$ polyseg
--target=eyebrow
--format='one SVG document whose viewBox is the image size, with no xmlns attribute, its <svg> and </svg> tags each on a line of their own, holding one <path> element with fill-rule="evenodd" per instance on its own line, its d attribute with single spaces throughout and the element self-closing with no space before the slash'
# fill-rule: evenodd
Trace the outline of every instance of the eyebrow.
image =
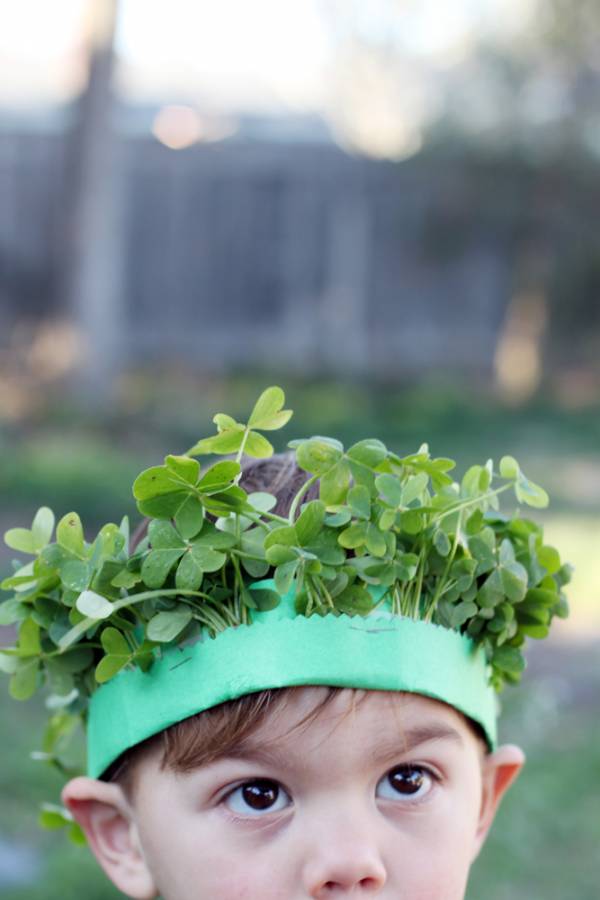
<svg viewBox="0 0 600 900">
<path fill-rule="evenodd" d="M 392 739 L 388 737 L 377 744 L 370 758 L 373 763 L 382 764 L 389 760 L 411 752 L 418 747 L 426 743 L 434 741 L 450 741 L 460 746 L 464 745 L 463 737 L 459 732 L 450 726 L 431 723 L 410 728 L 400 732 L 399 737 Z M 247 739 L 229 750 L 214 761 L 239 760 L 245 760 L 279 768 L 286 768 L 289 764 L 289 754 L 274 742 L 271 748 L 257 743 L 251 739 Z"/>
<path fill-rule="evenodd" d="M 398 739 L 392 739 L 388 738 L 379 744 L 372 758 L 379 763 L 397 755 L 411 752 L 423 744 L 435 741 L 450 741 L 460 746 L 464 746 L 464 741 L 460 732 L 450 726 L 433 723 L 414 727 L 401 732 Z"/>
</svg>

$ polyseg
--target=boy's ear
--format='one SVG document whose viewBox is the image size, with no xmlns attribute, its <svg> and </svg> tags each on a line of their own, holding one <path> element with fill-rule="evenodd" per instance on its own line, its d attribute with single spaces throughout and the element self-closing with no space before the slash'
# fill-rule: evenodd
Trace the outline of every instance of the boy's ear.
<svg viewBox="0 0 600 900">
<path fill-rule="evenodd" d="M 159 895 L 143 855 L 132 810 L 121 787 L 116 784 L 107 783 L 84 777 L 79 777 L 68 782 L 62 793 L 62 800 L 84 831 L 91 849 L 102 868 L 118 889 L 133 900 L 152 900 Z"/>
<path fill-rule="evenodd" d="M 476 858 L 482 847 L 504 794 L 519 774 L 525 762 L 525 756 L 522 750 L 516 745 L 503 745 L 494 752 L 484 757 L 482 764 L 482 795 L 480 812 L 472 861 Z"/>
</svg>

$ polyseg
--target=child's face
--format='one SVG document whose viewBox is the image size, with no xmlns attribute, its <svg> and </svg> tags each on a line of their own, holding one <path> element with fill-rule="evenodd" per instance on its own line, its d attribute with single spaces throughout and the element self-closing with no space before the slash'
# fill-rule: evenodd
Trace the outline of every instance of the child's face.
<svg viewBox="0 0 600 900">
<path fill-rule="evenodd" d="M 94 851 L 113 880 L 129 896 L 148 899 L 159 894 L 166 900 L 303 900 L 307 898 L 378 897 L 392 900 L 463 900 L 470 865 L 480 849 L 501 796 L 520 769 L 524 758 L 517 747 L 505 747 L 487 758 L 465 720 L 449 706 L 421 696 L 366 692 L 351 709 L 351 691 L 343 691 L 313 720 L 293 731 L 293 726 L 314 707 L 325 689 L 307 688 L 295 694 L 257 730 L 238 758 L 223 758 L 186 775 L 161 769 L 159 754 L 141 760 L 133 797 L 128 803 L 117 785 L 100 785 L 100 795 L 88 796 L 95 782 L 83 778 L 66 790 L 65 799 L 87 830 Z"/>
</svg>

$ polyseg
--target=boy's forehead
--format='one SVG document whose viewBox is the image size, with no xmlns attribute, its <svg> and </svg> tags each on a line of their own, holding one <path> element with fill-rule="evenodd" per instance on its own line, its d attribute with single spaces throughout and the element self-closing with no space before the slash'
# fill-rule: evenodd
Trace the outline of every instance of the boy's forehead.
<svg viewBox="0 0 600 900">
<path fill-rule="evenodd" d="M 141 761 L 138 773 L 142 782 L 156 783 L 155 779 L 161 775 L 178 778 L 187 773 L 193 777 L 209 777 L 215 766 L 227 765 L 227 761 L 244 761 L 250 764 L 258 763 L 277 770 L 312 771 L 316 768 L 326 777 L 334 771 L 339 775 L 360 771 L 365 766 L 392 765 L 399 757 L 421 746 L 463 759 L 470 766 L 483 762 L 484 751 L 461 713 L 443 702 L 417 694 L 344 688 L 331 696 L 328 687 L 307 686 L 287 691 L 282 703 L 268 712 L 258 727 L 235 744 L 231 743 L 194 767 L 178 772 L 162 766 L 156 751 Z"/>
<path fill-rule="evenodd" d="M 285 702 L 268 715 L 261 725 L 239 749 L 240 754 L 265 745 L 280 745 L 294 749 L 325 740 L 342 740 L 358 746 L 381 745 L 388 739 L 392 746 L 404 746 L 408 749 L 427 740 L 448 740 L 464 744 L 471 734 L 461 714 L 445 703 L 417 694 L 356 689 L 343 689 L 326 703 L 327 687 L 308 686 L 290 693 Z"/>
</svg>

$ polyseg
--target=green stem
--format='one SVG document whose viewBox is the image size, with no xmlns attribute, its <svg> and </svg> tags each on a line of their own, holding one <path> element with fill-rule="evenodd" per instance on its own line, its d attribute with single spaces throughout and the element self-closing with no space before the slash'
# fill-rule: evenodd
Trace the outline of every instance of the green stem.
<svg viewBox="0 0 600 900">
<path fill-rule="evenodd" d="M 240 596 L 244 583 L 238 560 L 233 555 L 231 558 L 235 573 L 235 579 L 234 602 L 235 606 L 234 613 L 239 623 L 242 619 L 242 609 L 243 605 Z"/>
<path fill-rule="evenodd" d="M 236 457 L 236 462 L 240 464 L 247 441 L 250 431 L 250 427 L 246 426 L 241 444 Z M 240 472 L 236 477 L 235 481 L 236 485 L 238 483 L 242 473 Z"/>
<path fill-rule="evenodd" d="M 123 633 L 126 641 L 129 645 L 131 652 L 135 653 L 140 645 L 135 641 L 135 637 L 129 630 L 125 630 Z"/>
<path fill-rule="evenodd" d="M 227 624 L 215 611 L 211 610 L 207 607 L 206 607 L 201 610 L 198 610 L 194 618 L 207 626 L 217 633 L 224 630 L 227 626 Z"/>
<path fill-rule="evenodd" d="M 307 610 L 306 615 L 308 615 L 310 610 L 318 605 L 315 600 L 315 596 L 308 579 L 305 579 L 305 589 L 308 596 Z"/>
<path fill-rule="evenodd" d="M 318 480 L 319 476 L 317 475 L 313 475 L 306 481 L 298 491 L 293 500 L 289 511 L 288 522 L 290 525 L 294 525 L 296 511 L 302 499 L 306 494 L 314 483 Z"/>
<path fill-rule="evenodd" d="M 394 584 L 391 591 L 391 610 L 393 615 L 402 615 L 402 607 L 401 598 L 399 594 L 399 588 L 397 584 Z M 384 593 L 384 597 L 378 602 L 377 606 L 379 606 L 386 595 Z"/>
<path fill-rule="evenodd" d="M 388 597 L 390 593 L 390 589 L 388 588 L 376 604 L 372 607 L 371 612 L 375 611 L 384 604 Z M 392 591 L 392 612 L 394 612 L 394 591 Z"/>
<path fill-rule="evenodd" d="M 442 511 L 440 515 L 436 516 L 433 521 L 438 522 L 447 516 L 462 510 L 498 495 L 513 487 L 513 481 L 495 490 L 456 504 Z"/>
<path fill-rule="evenodd" d="M 265 557 L 263 557 L 233 548 L 229 552 L 234 555 L 238 557 L 243 558 L 252 559 L 257 561 L 266 562 Z"/>
<path fill-rule="evenodd" d="M 425 616 L 425 621 L 431 621 L 434 612 L 441 596 L 445 589 L 445 583 L 456 554 L 460 536 L 460 532 L 462 521 L 462 510 L 459 517 L 454 537 L 454 541 L 443 572 L 441 578 L 438 580 L 433 598 Z"/>
<path fill-rule="evenodd" d="M 418 613 L 423 583 L 425 560 L 424 546 L 422 546 L 419 555 L 419 561 L 417 571 L 417 578 L 411 604 L 411 615 L 414 619 L 418 618 Z"/>
<path fill-rule="evenodd" d="M 198 603 L 194 599 L 182 598 L 182 603 L 189 606 L 192 610 L 192 612 L 198 612 L 201 616 L 204 610 L 209 609 L 216 613 L 225 620 L 227 617 L 228 624 L 235 625 L 239 623 L 234 618 L 230 609 L 223 603 L 210 599 L 202 603 Z"/>
<path fill-rule="evenodd" d="M 311 579 L 312 584 L 317 583 L 318 585 L 317 594 L 323 593 L 327 602 L 331 609 L 335 609 L 335 605 L 333 600 L 322 579 L 318 578 Z"/>
<path fill-rule="evenodd" d="M 223 618 L 223 619 L 227 619 L 228 624 L 232 626 L 239 624 L 235 617 L 233 610 L 229 606 L 225 604 L 221 604 L 219 608 L 220 614 Z"/>
<path fill-rule="evenodd" d="M 277 514 L 265 511 L 261 515 L 273 521 L 279 522 L 284 525 L 289 525 L 288 519 Z"/>
<path fill-rule="evenodd" d="M 277 514 L 266 511 L 262 511 L 254 516 L 251 511 L 244 511 L 243 513 L 244 517 L 250 519 L 255 524 L 267 530 L 269 530 L 265 522 L 262 521 L 262 517 L 266 518 L 284 525 L 288 525 L 288 519 Z"/>
<path fill-rule="evenodd" d="M 161 589 L 148 591 L 133 595 L 129 595 L 118 600 L 113 603 L 113 613 L 122 608 L 134 605 L 147 599 L 170 596 L 189 596 L 200 597 L 210 600 L 210 596 L 203 592 L 180 589 Z M 112 619 L 112 615 L 104 619 L 96 619 L 87 617 L 75 626 L 61 638 L 58 645 L 59 649 L 64 652 L 73 644 L 89 629 L 99 625 L 103 622 L 108 622 Z"/>
<path fill-rule="evenodd" d="M 58 656 L 63 657 L 71 651 L 81 649 L 80 647 L 72 646 L 65 651 L 57 650 L 42 653 L 40 657 L 43 661 Z M 84 649 L 98 649 L 103 650 L 102 643 L 90 642 L 83 645 Z"/>
</svg>

